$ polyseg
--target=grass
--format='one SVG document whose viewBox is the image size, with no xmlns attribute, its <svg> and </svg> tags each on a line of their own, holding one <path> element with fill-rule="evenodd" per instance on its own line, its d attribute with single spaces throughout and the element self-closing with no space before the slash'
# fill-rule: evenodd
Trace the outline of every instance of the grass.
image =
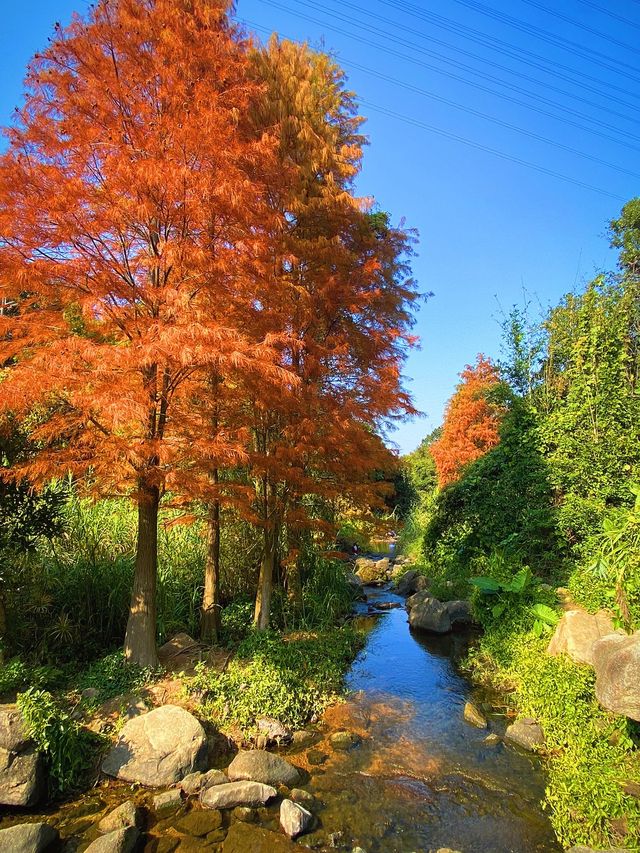
<svg viewBox="0 0 640 853">
<path fill-rule="evenodd" d="M 469 664 L 476 679 L 484 681 L 501 690 L 520 715 L 537 718 L 545 732 L 548 757 L 548 782 L 545 805 L 550 810 L 550 818 L 559 841 L 566 846 L 582 844 L 603 848 L 625 844 L 629 850 L 640 851 L 640 802 L 624 793 L 622 786 L 626 781 L 640 782 L 640 767 L 637 761 L 638 727 L 625 718 L 608 713 L 598 705 L 594 693 L 594 672 L 589 666 L 575 664 L 567 656 L 551 657 L 545 653 L 549 637 L 537 638 L 527 625 L 514 620 L 487 630 L 470 656 Z"/>
<path fill-rule="evenodd" d="M 200 713 L 223 728 L 239 728 L 246 732 L 251 731 L 258 716 L 274 717 L 288 727 L 299 728 L 338 699 L 342 691 L 344 674 L 363 642 L 363 637 L 348 626 L 324 631 L 283 636 L 275 632 L 250 634 L 238 647 L 237 654 L 224 673 L 217 673 L 201 665 L 195 676 L 187 682 L 188 693 L 200 696 Z"/>
</svg>

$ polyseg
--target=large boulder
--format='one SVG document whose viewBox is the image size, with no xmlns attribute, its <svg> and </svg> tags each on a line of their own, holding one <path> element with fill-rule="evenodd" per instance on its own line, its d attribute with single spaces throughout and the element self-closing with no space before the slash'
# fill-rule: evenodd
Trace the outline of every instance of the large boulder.
<svg viewBox="0 0 640 853">
<path fill-rule="evenodd" d="M 593 644 L 605 636 L 614 633 L 614 627 L 611 617 L 607 612 L 602 610 L 593 615 L 583 610 L 571 610 L 564 613 L 558 624 L 548 647 L 547 652 L 551 655 L 567 654 L 573 661 L 593 665 Z"/>
<path fill-rule="evenodd" d="M 198 720 L 185 710 L 177 706 L 166 705 L 129 720 L 123 728 L 117 742 L 104 759 L 102 769 L 105 774 L 130 782 L 135 782 L 154 787 L 162 787 L 174 784 L 195 770 L 202 769 L 206 756 L 207 745 L 205 732 Z"/>
<path fill-rule="evenodd" d="M 300 774 L 298 769 L 280 756 L 261 750 L 240 751 L 230 764 L 227 773 L 230 781 L 254 781 L 273 786 L 284 785 L 291 788 L 300 782 Z"/>
<path fill-rule="evenodd" d="M 248 806 L 253 808 L 264 805 L 270 799 L 276 796 L 277 792 L 275 788 L 255 781 L 237 781 L 210 787 L 203 791 L 200 798 L 203 806 L 207 808 L 218 809 L 229 809 L 238 806 Z"/>
<path fill-rule="evenodd" d="M 20 824 L 0 830 L 0 850 L 10 853 L 40 853 L 49 849 L 58 839 L 58 831 L 44 822 Z"/>
<path fill-rule="evenodd" d="M 593 647 L 593 660 L 596 673 L 596 681 L 595 690 L 598 701 L 606 709 L 628 717 L 636 721 L 640 721 L 640 630 L 631 635 L 611 634 L 597 641 Z"/>
<path fill-rule="evenodd" d="M 42 757 L 37 751 L 27 732 L 20 710 L 14 705 L 0 705 L 0 804 L 27 807 L 35 806 L 45 795 L 45 769 Z"/>
<path fill-rule="evenodd" d="M 410 596 L 418 592 L 426 591 L 428 584 L 427 578 L 416 570 L 412 569 L 403 574 L 396 582 L 396 590 L 399 595 Z"/>
<path fill-rule="evenodd" d="M 505 741 L 509 742 L 529 751 L 533 751 L 543 746 L 545 742 L 544 733 L 538 722 L 530 718 L 522 718 L 517 720 L 511 725 L 507 727 L 504 737 Z"/>
<path fill-rule="evenodd" d="M 457 628 L 472 624 L 471 606 L 469 602 L 460 600 L 442 602 L 429 596 L 426 592 L 416 594 L 407 600 L 407 605 L 410 606 L 409 621 L 411 627 L 439 634 L 447 633 Z"/>
<path fill-rule="evenodd" d="M 27 807 L 32 807 L 39 803 L 46 793 L 46 779 L 43 758 L 32 744 L 16 753 L 0 748 L 0 804 Z"/>
<path fill-rule="evenodd" d="M 16 705 L 11 705 L 5 704 L 0 706 L 0 749 L 10 752 L 18 753 L 28 745 L 31 739 L 27 733 L 25 725 L 20 711 Z"/>
</svg>

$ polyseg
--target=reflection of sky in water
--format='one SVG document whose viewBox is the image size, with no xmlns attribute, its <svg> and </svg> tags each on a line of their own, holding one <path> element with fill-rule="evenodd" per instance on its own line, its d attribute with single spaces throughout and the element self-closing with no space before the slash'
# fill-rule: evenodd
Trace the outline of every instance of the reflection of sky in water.
<svg viewBox="0 0 640 853">
<path fill-rule="evenodd" d="M 360 731 L 365 737 L 361 746 L 347 753 L 333 755 L 324 775 L 315 776 L 312 785 L 327 804 L 326 826 L 344 823 L 344 832 L 371 853 L 406 853 L 445 846 L 471 853 L 527 853 L 557 850 L 552 833 L 539 805 L 544 789 L 544 778 L 534 759 L 503 746 L 491 747 L 483 743 L 488 731 L 473 728 L 462 720 L 463 708 L 472 688 L 456 671 L 453 662 L 464 656 L 468 641 L 461 633 L 441 637 L 409 632 L 404 606 L 379 616 L 368 638 L 367 645 L 352 667 L 346 683 L 353 694 L 351 702 L 327 715 L 330 726 Z M 368 590 L 369 601 L 405 601 L 383 590 Z M 502 717 L 491 718 L 491 730 L 502 733 L 506 724 Z"/>
</svg>

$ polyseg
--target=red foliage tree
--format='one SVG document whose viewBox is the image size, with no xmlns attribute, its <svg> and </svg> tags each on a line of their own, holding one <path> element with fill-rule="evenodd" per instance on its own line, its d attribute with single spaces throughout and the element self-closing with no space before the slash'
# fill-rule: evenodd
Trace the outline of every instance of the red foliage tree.
<svg viewBox="0 0 640 853">
<path fill-rule="evenodd" d="M 125 642 L 126 658 L 146 666 L 155 664 L 158 506 L 164 490 L 187 490 L 189 468 L 195 456 L 218 466 L 236 459 L 245 449 L 221 431 L 197 433 L 192 400 L 211 374 L 226 376 L 241 371 L 274 380 L 278 352 L 247 330 L 254 301 L 274 284 L 263 258 L 275 214 L 266 203 L 262 176 L 274 173 L 273 145 L 267 134 L 257 136 L 244 120 L 261 87 L 250 77 L 246 45 L 227 17 L 228 0 L 101 0 L 84 20 L 77 16 L 65 31 L 59 27 L 49 47 L 29 67 L 25 105 L 9 133 L 9 148 L 0 161 L 0 294 L 17 309 L 0 317 L 0 360 L 11 363 L 0 385 L 0 408 L 21 413 L 44 405 L 49 413 L 33 436 L 39 451 L 11 474 L 41 480 L 72 470 L 81 486 L 100 494 L 131 494 L 138 504 L 138 537 L 134 586 Z"/>
<path fill-rule="evenodd" d="M 446 407 L 441 437 L 431 445 L 430 450 L 436 466 L 439 487 L 443 487 L 459 479 L 463 469 L 466 465 L 482 456 L 499 442 L 499 427 L 503 411 L 499 405 L 488 398 L 488 393 L 500 383 L 498 368 L 488 359 L 479 353 L 475 366 L 467 365 L 460 375 L 462 380 Z"/>
</svg>

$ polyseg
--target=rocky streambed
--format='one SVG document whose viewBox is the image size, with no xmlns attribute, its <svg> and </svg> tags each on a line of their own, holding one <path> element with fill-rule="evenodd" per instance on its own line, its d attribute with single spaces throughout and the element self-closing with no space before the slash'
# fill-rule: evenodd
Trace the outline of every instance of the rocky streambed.
<svg viewBox="0 0 640 853">
<path fill-rule="evenodd" d="M 349 701 L 330 708 L 317 726 L 296 734 L 293 742 L 277 751 L 243 750 L 231 761 L 212 758 L 206 735 L 197 720 L 180 707 L 167 705 L 129 720 L 103 765 L 106 777 L 86 796 L 54 809 L 5 813 L 0 825 L 0 850 L 59 850 L 98 853 L 209 851 L 220 853 L 274 853 L 301 849 L 403 853 L 450 850 L 466 853 L 529 853 L 559 849 L 540 805 L 546 780 L 536 757 L 505 742 L 506 721 L 462 676 L 456 667 L 474 635 L 462 625 L 443 635 L 410 630 L 404 598 L 381 586 L 365 588 L 367 599 L 359 604 L 361 626 L 368 631 L 368 641 L 348 675 Z"/>
</svg>

